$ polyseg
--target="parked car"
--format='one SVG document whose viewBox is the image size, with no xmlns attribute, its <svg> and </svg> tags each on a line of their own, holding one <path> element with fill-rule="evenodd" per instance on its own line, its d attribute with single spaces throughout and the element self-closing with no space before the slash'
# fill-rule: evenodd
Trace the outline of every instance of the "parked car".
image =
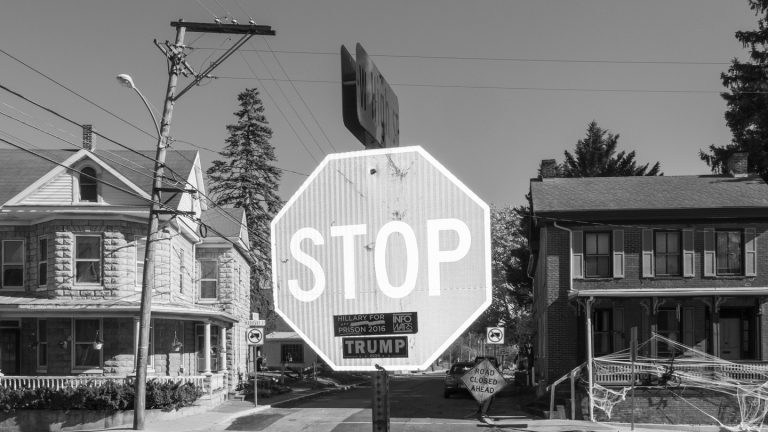
<svg viewBox="0 0 768 432">
<path fill-rule="evenodd" d="M 444 398 L 448 398 L 453 394 L 459 392 L 466 392 L 467 390 L 461 379 L 463 375 L 475 366 L 476 362 L 458 362 L 453 364 L 447 372 L 444 382 Z"/>
<path fill-rule="evenodd" d="M 476 364 L 481 362 L 486 359 L 492 363 L 495 368 L 499 369 L 499 364 L 497 358 L 494 356 L 479 356 L 475 357 L 474 362 Z"/>
</svg>

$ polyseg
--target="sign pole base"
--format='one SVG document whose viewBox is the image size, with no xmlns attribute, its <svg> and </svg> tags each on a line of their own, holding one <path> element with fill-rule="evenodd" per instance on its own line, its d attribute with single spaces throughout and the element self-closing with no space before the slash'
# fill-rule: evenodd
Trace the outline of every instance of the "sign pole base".
<svg viewBox="0 0 768 432">
<path fill-rule="evenodd" d="M 389 379 L 387 371 L 382 367 L 376 364 L 377 371 L 372 373 L 372 386 L 373 390 L 372 397 L 372 432 L 390 432 L 390 426 L 389 391 Z"/>
</svg>

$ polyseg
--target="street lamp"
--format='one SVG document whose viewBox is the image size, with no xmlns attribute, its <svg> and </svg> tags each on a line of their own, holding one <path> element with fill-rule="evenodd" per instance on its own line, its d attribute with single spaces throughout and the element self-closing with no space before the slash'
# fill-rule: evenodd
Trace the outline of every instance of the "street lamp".
<svg viewBox="0 0 768 432">
<path fill-rule="evenodd" d="M 154 113 L 148 101 L 140 91 L 135 85 L 133 81 L 131 76 L 127 74 L 120 74 L 116 76 L 117 81 L 123 86 L 133 89 L 140 97 L 142 101 L 148 110 L 152 118 L 158 137 L 161 135 L 160 128 L 158 122 Z"/>
<path fill-rule="evenodd" d="M 149 330 L 151 317 L 152 291 L 154 284 L 155 252 L 155 243 L 159 225 L 159 216 L 162 211 L 161 206 L 161 193 L 166 153 L 166 148 L 164 144 L 168 137 L 175 92 L 178 75 L 178 68 L 174 67 L 169 72 L 168 90 L 164 104 L 162 124 L 158 124 L 157 120 L 148 102 L 144 96 L 138 89 L 129 75 L 121 74 L 116 77 L 119 83 L 136 91 L 149 111 L 157 132 L 157 150 L 153 178 L 147 231 L 139 315 L 139 324 L 138 347 L 135 361 L 136 369 L 135 395 L 134 406 L 134 429 L 143 431 L 145 420 L 147 362 L 149 347 Z M 179 31 L 177 35 L 177 45 L 182 43 L 183 32 Z"/>
</svg>

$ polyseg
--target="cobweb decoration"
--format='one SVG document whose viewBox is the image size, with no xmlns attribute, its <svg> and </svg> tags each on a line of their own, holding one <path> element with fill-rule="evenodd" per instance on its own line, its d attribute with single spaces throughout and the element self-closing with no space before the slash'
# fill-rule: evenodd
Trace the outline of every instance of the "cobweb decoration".
<svg viewBox="0 0 768 432">
<path fill-rule="evenodd" d="M 613 407 L 620 402 L 626 400 L 626 395 L 630 388 L 626 387 L 622 388 L 618 391 L 607 388 L 594 383 L 593 390 L 593 405 L 605 412 L 608 418 L 610 419 Z"/>
<path fill-rule="evenodd" d="M 683 400 L 689 405 L 716 422 L 722 427 L 735 431 L 759 431 L 768 412 L 768 365 L 735 363 L 698 350 L 657 334 L 652 334 L 651 338 L 639 345 L 635 364 L 635 386 L 673 389 L 699 388 L 722 393 L 728 397 L 732 397 L 738 402 L 740 421 L 739 425 L 725 425 L 717 418 L 696 405 L 695 401 L 687 400 L 682 396 L 684 392 L 671 392 L 674 396 Z M 632 373 L 632 365 L 629 348 L 615 353 L 593 359 L 593 379 L 603 385 L 593 384 L 593 406 L 603 411 L 610 418 L 615 405 L 624 400 L 631 387 Z M 660 355 L 650 356 L 651 344 L 655 344 Z M 586 368 L 581 369 L 581 378 L 586 381 Z"/>
</svg>

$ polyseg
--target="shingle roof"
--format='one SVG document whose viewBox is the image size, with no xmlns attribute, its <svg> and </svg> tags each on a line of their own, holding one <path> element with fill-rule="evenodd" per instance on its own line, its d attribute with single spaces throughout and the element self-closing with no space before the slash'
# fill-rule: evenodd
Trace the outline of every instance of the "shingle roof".
<svg viewBox="0 0 768 432">
<path fill-rule="evenodd" d="M 39 156 L 17 149 L 0 149 L 0 206 L 35 182 L 68 158 L 75 154 L 79 150 L 35 150 L 35 152 L 55 162 L 51 162 Z M 145 157 L 126 150 L 97 150 L 94 154 L 143 190 L 149 194 L 151 191 L 155 152 L 151 151 L 140 151 Z M 186 180 L 192 170 L 196 155 L 196 151 L 175 151 L 167 153 L 166 160 L 166 176 L 171 177 L 171 171 L 183 177 L 182 181 Z M 175 205 L 178 201 L 178 196 L 168 204 Z"/>
<path fill-rule="evenodd" d="M 635 177 L 552 178 L 531 181 L 531 192 L 534 213 L 615 210 L 676 210 L 691 209 L 764 208 L 768 207 L 768 185 L 759 177 L 738 178 L 718 176 L 639 176 Z"/>
<path fill-rule="evenodd" d="M 236 238 L 240 237 L 241 230 L 242 226 L 239 222 L 243 220 L 243 216 L 245 212 L 243 208 L 225 208 L 221 207 L 204 211 L 201 216 L 201 221 L 214 231 L 208 235 L 220 236 L 227 238 Z"/>
</svg>

